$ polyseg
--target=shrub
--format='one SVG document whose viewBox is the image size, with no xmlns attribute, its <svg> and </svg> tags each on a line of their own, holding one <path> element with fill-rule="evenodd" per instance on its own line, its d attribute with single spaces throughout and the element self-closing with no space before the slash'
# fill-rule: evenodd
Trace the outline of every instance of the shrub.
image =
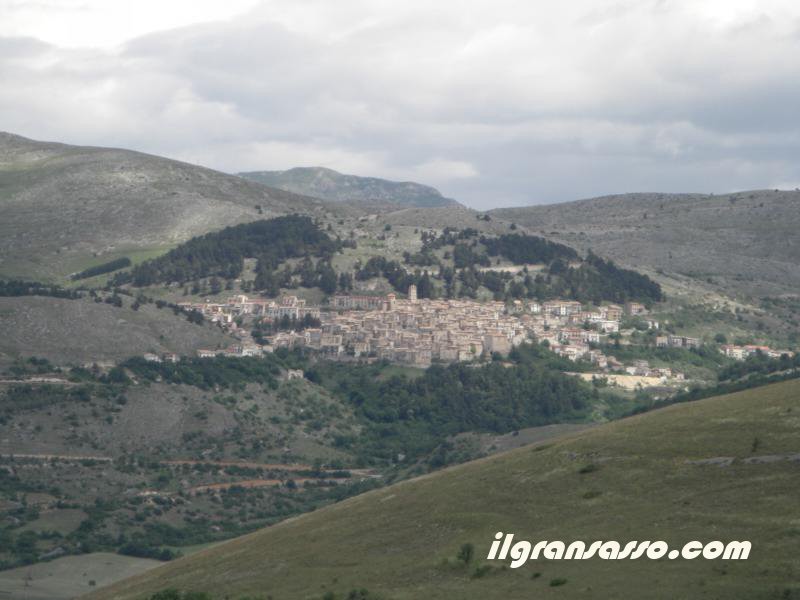
<svg viewBox="0 0 800 600">
<path fill-rule="evenodd" d="M 456 558 L 465 564 L 469 564 L 474 556 L 474 545 L 470 543 L 466 543 L 461 546 Z"/>
</svg>

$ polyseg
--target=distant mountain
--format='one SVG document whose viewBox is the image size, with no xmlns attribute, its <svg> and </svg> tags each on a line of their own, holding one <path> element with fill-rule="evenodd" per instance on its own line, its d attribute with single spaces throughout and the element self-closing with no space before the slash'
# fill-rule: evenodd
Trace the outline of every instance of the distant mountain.
<svg viewBox="0 0 800 600">
<path fill-rule="evenodd" d="M 425 207 L 436 207 L 458 205 L 457 201 L 445 197 L 437 190 L 429 186 L 411 182 L 396 182 L 383 179 L 343 174 L 333 170 L 321 167 L 299 167 L 283 171 L 260 171 L 238 173 L 241 177 L 283 190 L 336 202 L 356 201 L 363 202 L 382 202 L 406 206 Z"/>
<path fill-rule="evenodd" d="M 786 415 L 796 408 L 800 382 L 795 380 L 671 407 L 606 424 L 533 447 L 528 446 L 405 481 L 349 499 L 222 544 L 90 594 L 86 599 L 130 600 L 149 597 L 166 588 L 208 593 L 212 597 L 242 598 L 267 593 L 276 598 L 508 599 L 513 598 L 776 598 L 796 580 L 796 532 L 786 524 L 796 522 L 796 431 Z M 548 560 L 541 556 L 509 570 L 510 560 L 487 561 L 486 556 L 498 531 L 532 542 L 560 540 L 566 543 L 616 540 L 623 548 L 629 541 L 664 540 L 674 550 L 693 540 L 751 541 L 749 560 L 600 560 Z"/>
<path fill-rule="evenodd" d="M 152 253 L 199 235 L 232 224 L 294 212 L 319 215 L 331 208 L 322 201 L 263 186 L 242 178 L 181 162 L 128 150 L 77 146 L 36 141 L 0 131 L 0 276 L 17 276 L 31 278 L 58 278 L 80 270 L 101 257 L 111 258 L 144 252 Z"/>
<path fill-rule="evenodd" d="M 581 249 L 591 248 L 599 254 L 629 265 L 685 275 L 705 281 L 710 280 L 729 292 L 741 292 L 758 297 L 796 292 L 800 284 L 800 191 L 759 190 L 717 195 L 642 193 L 610 196 L 559 204 L 492 210 L 490 214 Z"/>
</svg>

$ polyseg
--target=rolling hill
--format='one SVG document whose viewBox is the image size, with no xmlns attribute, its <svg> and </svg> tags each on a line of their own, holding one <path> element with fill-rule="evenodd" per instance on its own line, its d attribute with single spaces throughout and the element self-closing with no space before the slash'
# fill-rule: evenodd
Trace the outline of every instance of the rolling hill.
<svg viewBox="0 0 800 600">
<path fill-rule="evenodd" d="M 199 326 L 188 322 L 183 316 L 177 316 L 169 309 L 160 309 L 148 304 L 135 311 L 130 308 L 131 301 L 127 299 L 125 307 L 118 308 L 105 303 L 96 303 L 88 299 L 74 300 L 46 297 L 0 297 L 0 323 L 4 332 L 0 339 L 0 367 L 18 358 L 41 357 L 59 365 L 123 360 L 131 356 L 148 352 L 174 352 L 186 355 L 193 354 L 198 347 L 207 348 L 226 347 L 235 340 L 210 324 Z"/>
<path fill-rule="evenodd" d="M 133 257 L 148 256 L 192 237 L 233 224 L 289 213 L 322 214 L 327 208 L 323 201 L 264 186 L 245 179 L 189 164 L 128 150 L 78 146 L 34 141 L 13 134 L 0 132 L 0 253 L 0 276 L 34 279 L 58 279 L 91 265 L 126 255 Z"/>
<path fill-rule="evenodd" d="M 795 598 L 799 594 L 797 554 L 800 544 L 800 508 L 797 503 L 797 467 L 800 424 L 800 382 L 795 380 L 659 410 L 608 424 L 542 445 L 529 446 L 370 492 L 181 559 L 87 596 L 93 599 L 144 598 L 166 588 L 209 592 L 214 598 L 269 597 L 274 599 L 353 598 L 416 599 L 493 598 Z M 620 540 L 665 540 L 674 548 L 692 540 L 750 540 L 753 550 L 747 561 L 702 560 L 574 561 L 532 561 L 518 569 L 502 568 L 499 561 L 486 562 L 485 556 L 496 531 L 511 532 L 526 540 Z M 464 544 L 474 544 L 474 557 L 466 563 L 455 558 Z"/>
<path fill-rule="evenodd" d="M 796 292 L 800 278 L 800 191 L 759 190 L 717 195 L 644 193 L 609 196 L 560 204 L 492 210 L 491 214 L 582 249 L 592 248 L 596 252 L 627 265 L 680 274 L 719 286 L 728 293 L 759 297 Z"/>
<path fill-rule="evenodd" d="M 269 186 L 300 194 L 337 202 L 355 201 L 388 203 L 402 206 L 435 207 L 459 205 L 456 201 L 445 197 L 437 190 L 432 187 L 412 182 L 396 182 L 383 179 L 343 174 L 328 168 L 318 167 L 300 167 L 282 171 L 260 171 L 238 173 L 242 177 Z"/>
</svg>

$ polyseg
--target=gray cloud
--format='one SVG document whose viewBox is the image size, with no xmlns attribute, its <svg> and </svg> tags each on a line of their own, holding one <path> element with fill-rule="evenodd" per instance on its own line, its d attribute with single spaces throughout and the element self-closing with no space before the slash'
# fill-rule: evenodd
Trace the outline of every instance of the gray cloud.
<svg viewBox="0 0 800 600">
<path fill-rule="evenodd" d="M 319 164 L 346 172 L 423 181 L 476 207 L 549 202 L 626 191 L 718 191 L 787 185 L 800 181 L 800 123 L 795 116 L 800 101 L 799 12 L 791 3 L 765 2 L 756 10 L 747 3 L 685 2 L 573 2 L 548 10 L 521 0 L 452 3 L 330 2 L 274 0 L 232 19 L 148 34 L 113 47 L 66 49 L 28 37 L 0 38 L 0 127 L 33 137 L 99 145 L 119 145 L 187 160 L 228 171 L 283 168 Z"/>
</svg>

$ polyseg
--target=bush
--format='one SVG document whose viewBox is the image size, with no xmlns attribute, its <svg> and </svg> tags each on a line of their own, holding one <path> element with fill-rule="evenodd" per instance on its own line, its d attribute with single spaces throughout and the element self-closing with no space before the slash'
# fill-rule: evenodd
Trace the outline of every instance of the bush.
<svg viewBox="0 0 800 600">
<path fill-rule="evenodd" d="M 465 564 L 469 564 L 474 556 L 474 548 L 473 544 L 469 543 L 464 543 L 461 547 L 457 555 L 457 559 Z"/>
</svg>

